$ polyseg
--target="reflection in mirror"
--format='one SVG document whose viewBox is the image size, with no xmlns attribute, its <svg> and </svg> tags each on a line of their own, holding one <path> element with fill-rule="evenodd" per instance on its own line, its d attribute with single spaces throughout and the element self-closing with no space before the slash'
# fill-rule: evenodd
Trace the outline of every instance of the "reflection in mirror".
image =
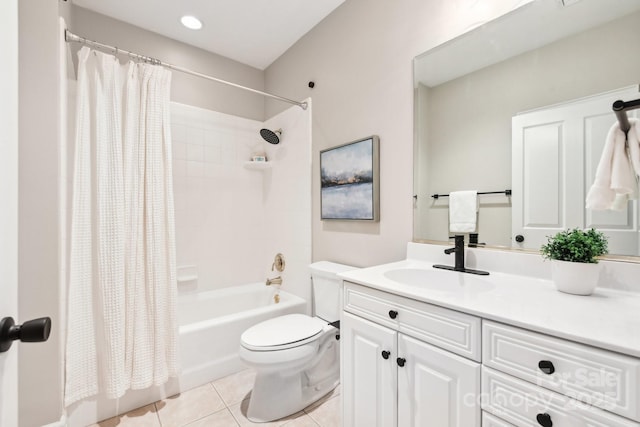
<svg viewBox="0 0 640 427">
<path fill-rule="evenodd" d="M 414 240 L 445 241 L 449 239 L 448 198 L 431 196 L 463 190 L 486 192 L 513 190 L 513 195 L 495 194 L 479 196 L 478 224 L 479 241 L 491 245 L 538 249 L 547 236 L 565 228 L 595 226 L 613 237 L 610 246 L 610 254 L 639 255 L 638 208 L 635 200 L 621 213 L 598 213 L 584 210 L 584 197 L 592 182 L 609 127 L 617 121 L 610 107 L 619 95 L 639 97 L 640 57 L 637 53 L 637 42 L 640 38 L 640 3 L 636 0 L 584 0 L 565 7 L 557 0 L 538 0 L 417 57 L 414 61 L 415 92 L 414 207 Z M 517 134 L 526 138 L 511 138 Z"/>
</svg>

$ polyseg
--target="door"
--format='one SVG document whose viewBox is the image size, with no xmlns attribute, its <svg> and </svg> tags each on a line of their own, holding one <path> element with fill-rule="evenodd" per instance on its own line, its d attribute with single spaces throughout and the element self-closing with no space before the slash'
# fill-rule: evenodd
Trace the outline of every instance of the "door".
<svg viewBox="0 0 640 427">
<path fill-rule="evenodd" d="M 17 0 L 1 0 L 0 5 L 0 49 L 3 59 L 0 69 L 0 198 L 1 202 L 0 207 L 0 319 L 7 316 L 17 319 L 17 232 L 18 146 L 18 55 L 18 27 Z M 18 426 L 17 407 L 17 348 L 0 354 L 0 427 Z"/>
<path fill-rule="evenodd" d="M 593 182 L 608 130 L 617 121 L 611 109 L 613 102 L 618 99 L 635 99 L 638 95 L 638 86 L 631 87 L 517 115 L 512 120 L 512 164 L 513 196 L 512 237 L 524 235 L 524 242 L 514 244 L 528 248 L 538 248 L 547 241 L 546 237 L 566 228 L 596 228 L 604 232 L 609 238 L 609 249 L 611 253 L 624 254 L 638 254 L 638 224 L 637 201 L 630 201 L 624 211 L 594 211 L 585 209 L 586 194 Z"/>
<path fill-rule="evenodd" d="M 403 362 L 398 364 L 398 425 L 404 427 L 481 427 L 481 409 L 477 400 L 480 395 L 480 364 L 466 359 L 399 333 L 398 338 L 398 353 Z"/>
<path fill-rule="evenodd" d="M 345 427 L 395 427 L 397 418 L 397 377 L 396 366 L 397 349 L 396 332 L 392 330 L 352 315 L 345 312 L 341 323 L 341 335 L 343 358 L 342 370 L 344 409 L 343 423 Z"/>
</svg>

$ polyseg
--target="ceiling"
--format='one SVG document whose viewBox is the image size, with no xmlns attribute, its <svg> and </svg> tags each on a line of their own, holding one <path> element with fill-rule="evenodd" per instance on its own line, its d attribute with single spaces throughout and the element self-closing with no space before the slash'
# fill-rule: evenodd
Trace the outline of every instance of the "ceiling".
<svg viewBox="0 0 640 427">
<path fill-rule="evenodd" d="M 332 11 L 346 0 L 159 0 L 73 0 L 73 4 L 145 29 L 235 60 L 262 70 L 267 67 Z M 203 29 L 196 31 L 187 29 L 179 22 L 182 15 L 194 15 L 203 22 Z"/>
</svg>

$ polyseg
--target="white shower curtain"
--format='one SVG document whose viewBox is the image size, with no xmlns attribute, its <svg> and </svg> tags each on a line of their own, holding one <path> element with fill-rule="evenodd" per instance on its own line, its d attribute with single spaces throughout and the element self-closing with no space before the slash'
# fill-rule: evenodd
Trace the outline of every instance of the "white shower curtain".
<svg viewBox="0 0 640 427">
<path fill-rule="evenodd" d="M 99 393 L 109 398 L 119 398 L 129 389 L 139 389 L 161 384 L 177 374 L 177 326 L 175 310 L 176 288 L 174 208 L 173 198 L 169 100 L 171 72 L 159 66 L 130 62 L 122 66 L 115 57 L 83 47 L 79 52 L 75 154 L 71 226 L 67 323 L 65 406 Z"/>
</svg>

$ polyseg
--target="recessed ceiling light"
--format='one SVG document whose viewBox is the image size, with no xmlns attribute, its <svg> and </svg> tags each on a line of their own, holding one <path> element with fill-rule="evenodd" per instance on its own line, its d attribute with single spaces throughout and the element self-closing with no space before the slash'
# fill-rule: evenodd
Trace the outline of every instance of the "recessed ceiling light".
<svg viewBox="0 0 640 427">
<path fill-rule="evenodd" d="M 198 30 L 202 28 L 202 22 L 197 18 L 193 16 L 189 15 L 186 15 L 181 18 L 181 23 L 187 28 L 194 30 Z"/>
</svg>

